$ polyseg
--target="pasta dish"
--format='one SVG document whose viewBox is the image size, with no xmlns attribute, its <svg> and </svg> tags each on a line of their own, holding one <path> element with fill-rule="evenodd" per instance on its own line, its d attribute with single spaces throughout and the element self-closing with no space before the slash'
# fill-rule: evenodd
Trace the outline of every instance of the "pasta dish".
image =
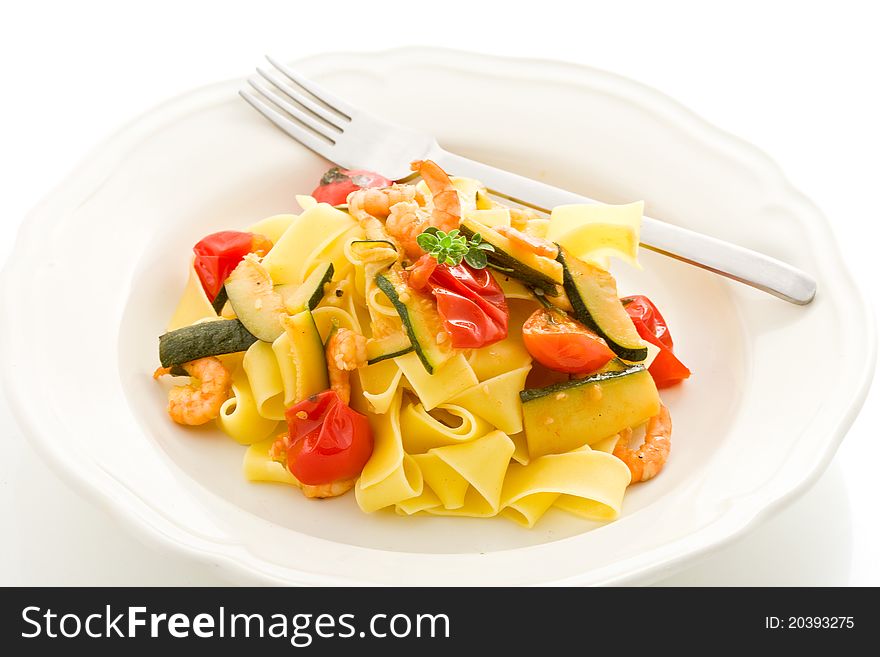
<svg viewBox="0 0 880 657">
<path fill-rule="evenodd" d="M 186 288 L 159 343 L 159 367 L 153 375 L 168 387 L 168 415 L 178 425 L 214 424 L 245 448 L 242 471 L 249 481 L 287 484 L 313 499 L 349 494 L 365 513 L 388 509 L 404 517 L 419 514 L 480 517 L 502 516 L 530 528 L 552 507 L 592 520 L 608 521 L 618 517 L 627 487 L 658 475 L 670 453 L 672 424 L 657 390 L 686 380 L 691 371 L 675 356 L 671 334 L 659 310 L 644 295 L 620 298 L 608 264 L 612 256 L 636 267 L 642 204 L 559 206 L 548 215 L 502 202 L 476 180 L 450 176 L 431 160 L 411 163 L 420 182 L 400 185 L 371 172 L 330 169 L 311 196 L 297 196 L 302 212 L 268 217 L 243 230 L 226 230 L 206 236 L 195 245 Z"/>
</svg>

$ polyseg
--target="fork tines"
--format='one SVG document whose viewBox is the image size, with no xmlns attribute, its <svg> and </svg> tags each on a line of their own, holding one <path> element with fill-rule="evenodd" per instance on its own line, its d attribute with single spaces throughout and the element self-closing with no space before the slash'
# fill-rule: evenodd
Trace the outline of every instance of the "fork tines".
<svg viewBox="0 0 880 657">
<path fill-rule="evenodd" d="M 259 112 L 288 134 L 314 150 L 334 145 L 354 113 L 352 107 L 319 85 L 267 56 L 272 69 L 257 68 L 258 75 L 247 79 L 253 91 L 245 88 L 238 93 Z"/>
</svg>

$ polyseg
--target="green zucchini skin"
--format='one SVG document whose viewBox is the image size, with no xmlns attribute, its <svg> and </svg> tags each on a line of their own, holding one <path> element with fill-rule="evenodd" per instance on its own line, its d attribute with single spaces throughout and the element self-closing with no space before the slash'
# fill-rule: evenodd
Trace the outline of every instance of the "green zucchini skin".
<svg viewBox="0 0 880 657">
<path fill-rule="evenodd" d="M 407 284 L 402 280 L 400 271 L 393 268 L 387 272 L 376 276 L 376 284 L 389 299 L 400 317 L 411 344 L 427 372 L 432 375 L 435 368 L 449 359 L 450 349 L 439 346 L 436 341 L 437 332 L 442 329 L 442 321 L 438 317 L 428 317 L 427 312 L 433 312 L 436 316 L 436 310 L 429 311 L 419 305 L 420 297 L 418 292 L 408 289 Z M 410 301 L 402 301 L 398 289 L 405 289 L 410 297 Z"/>
<path fill-rule="evenodd" d="M 645 369 L 643 365 L 632 365 L 624 368 L 600 372 L 581 379 L 577 379 L 561 382 L 540 388 L 525 389 L 519 393 L 521 402 L 526 403 L 549 395 L 553 395 L 587 385 L 606 382 L 611 380 L 628 376 Z"/>
<path fill-rule="evenodd" d="M 173 367 L 205 357 L 245 351 L 257 340 L 238 319 L 230 320 L 223 319 L 203 322 L 164 333 L 159 339 L 159 356 L 162 367 Z"/>
<path fill-rule="evenodd" d="M 393 243 L 387 240 L 356 240 L 351 243 L 351 249 L 354 254 L 359 256 L 363 255 L 363 253 L 376 248 L 386 248 L 396 251 L 396 248 Z"/>
<path fill-rule="evenodd" d="M 367 340 L 367 346 L 368 366 L 373 364 L 389 359 L 404 355 L 415 349 L 406 335 L 395 335 L 379 340 Z"/>
<path fill-rule="evenodd" d="M 220 290 L 215 298 L 212 302 L 212 306 L 216 314 L 218 315 L 222 312 L 223 308 L 228 300 L 228 294 L 224 285 Z"/>
<path fill-rule="evenodd" d="M 302 285 L 309 285 L 314 284 L 313 277 L 318 279 L 313 289 L 311 294 L 306 302 L 306 306 L 308 310 L 314 310 L 321 301 L 324 295 L 324 286 L 331 281 L 334 274 L 334 265 L 328 262 L 326 265 L 320 265 L 306 281 Z M 320 274 L 316 273 L 323 268 L 323 273 Z"/>
<path fill-rule="evenodd" d="M 643 365 L 634 365 L 622 370 L 597 373 L 583 379 L 563 382 L 541 388 L 520 391 L 523 416 L 523 425 L 530 458 L 535 458 L 548 454 L 563 453 L 614 435 L 624 428 L 636 426 L 660 412 L 660 401 L 654 381 Z"/>
<path fill-rule="evenodd" d="M 291 292 L 285 291 L 294 285 L 282 286 L 277 286 L 276 290 L 282 295 L 286 309 L 291 313 L 295 313 L 305 310 L 314 310 L 323 298 L 325 285 L 331 281 L 334 274 L 334 265 L 329 262 L 322 262 L 314 269 L 304 282 L 296 286 Z"/>
<path fill-rule="evenodd" d="M 384 353 L 377 356 L 368 360 L 367 363 L 368 365 L 372 365 L 383 361 L 405 355 L 413 351 L 414 347 L 410 345 L 409 347 L 403 349 L 396 352 Z"/>
<path fill-rule="evenodd" d="M 618 357 L 628 361 L 640 362 L 647 357 L 648 351 L 639 337 L 633 325 L 632 330 L 633 341 L 629 341 L 626 336 L 617 335 L 608 328 L 605 318 L 609 316 L 612 321 L 631 323 L 625 310 L 615 295 L 613 300 L 601 298 L 604 291 L 597 284 L 591 289 L 587 289 L 592 283 L 586 264 L 578 260 L 564 249 L 560 247 L 557 259 L 563 266 L 563 287 L 571 304 L 575 318 L 603 338 Z M 590 308 L 591 304 L 589 297 L 592 293 L 599 302 L 593 301 L 592 313 Z M 598 307 L 605 301 L 604 307 Z"/>
<path fill-rule="evenodd" d="M 491 239 L 487 239 L 485 230 L 480 233 L 483 241 L 493 245 L 495 251 L 486 251 L 487 258 L 491 266 L 518 280 L 530 286 L 539 288 L 551 296 L 555 296 L 558 292 L 556 282 L 545 274 L 530 267 L 503 250 L 499 245 L 492 243 Z M 459 227 L 461 234 L 470 239 L 478 232 L 465 219 Z"/>
</svg>

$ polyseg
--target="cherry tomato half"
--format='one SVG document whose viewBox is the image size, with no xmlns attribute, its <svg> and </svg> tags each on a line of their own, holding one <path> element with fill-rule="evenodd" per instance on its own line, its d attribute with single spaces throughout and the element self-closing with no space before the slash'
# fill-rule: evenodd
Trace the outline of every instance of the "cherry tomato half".
<svg viewBox="0 0 880 657">
<path fill-rule="evenodd" d="M 507 335 L 509 314 L 504 293 L 488 269 L 475 269 L 464 263 L 455 266 L 432 264 L 426 259 L 434 260 L 429 256 L 424 256 L 409 271 L 408 283 L 415 289 L 430 288 L 436 300 L 438 312 L 443 320 L 445 330 L 449 334 L 451 345 L 456 348 L 471 349 L 483 347 L 504 339 Z"/>
<path fill-rule="evenodd" d="M 643 339 L 659 347 L 659 352 L 648 369 L 658 388 L 668 387 L 688 378 L 691 374 L 690 370 L 673 354 L 673 342 L 671 334 L 662 315 L 653 303 L 642 294 L 621 299 L 639 334 Z"/>
<path fill-rule="evenodd" d="M 372 454 L 373 448 L 373 436 L 367 418 L 342 402 L 335 391 L 327 390 L 294 405 L 285 412 L 289 430 L 286 442 L 287 467 L 300 482 L 310 485 L 319 485 L 357 477 Z"/>
<path fill-rule="evenodd" d="M 312 195 L 317 201 L 335 205 L 345 204 L 348 196 L 352 192 L 362 188 L 379 188 L 391 186 L 392 181 L 374 172 L 363 170 L 350 170 L 333 167 L 325 173 Z"/>
<path fill-rule="evenodd" d="M 614 357 L 614 353 L 599 336 L 558 309 L 542 308 L 535 311 L 526 321 L 523 326 L 523 335 L 524 345 L 534 359 L 549 369 L 561 372 L 585 374 L 595 372 Z"/>
<path fill-rule="evenodd" d="M 246 254 L 253 252 L 263 256 L 272 248 L 272 242 L 264 236 L 247 232 L 235 231 L 222 231 L 205 236 L 193 248 L 195 255 L 194 266 L 207 296 L 213 301 L 222 288 L 225 281 Z"/>
</svg>

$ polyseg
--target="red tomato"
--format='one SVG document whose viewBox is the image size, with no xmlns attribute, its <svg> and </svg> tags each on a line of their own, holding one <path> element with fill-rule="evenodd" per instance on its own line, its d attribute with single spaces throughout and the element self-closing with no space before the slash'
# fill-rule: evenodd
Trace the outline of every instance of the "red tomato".
<svg viewBox="0 0 880 657">
<path fill-rule="evenodd" d="M 345 204 L 349 194 L 361 188 L 379 188 L 391 186 L 392 181 L 374 172 L 363 170 L 349 170 L 333 167 L 324 174 L 318 187 L 311 194 L 317 201 L 335 205 Z"/>
<path fill-rule="evenodd" d="M 526 321 L 523 326 L 523 338 L 525 347 L 536 360 L 547 368 L 561 372 L 585 374 L 597 371 L 614 357 L 614 353 L 599 336 L 558 309 L 541 308 L 535 311 Z"/>
<path fill-rule="evenodd" d="M 673 340 L 664 319 L 654 304 L 646 296 L 639 295 L 621 299 L 640 336 L 645 340 L 657 346 L 660 351 L 648 369 L 651 374 L 658 388 L 668 387 L 688 378 L 692 372 L 673 354 Z"/>
<path fill-rule="evenodd" d="M 246 254 L 253 252 L 264 256 L 272 247 L 272 241 L 261 235 L 237 231 L 222 231 L 206 236 L 193 247 L 195 254 L 194 266 L 208 298 L 213 301 L 222 288 L 225 280 Z"/>
<path fill-rule="evenodd" d="M 437 303 L 437 307 L 453 347 L 465 349 L 479 348 L 503 340 L 507 335 L 509 314 L 504 293 L 487 269 L 475 269 L 463 263 L 455 266 L 436 265 L 427 280 L 427 286 L 431 288 Z M 410 284 L 417 289 L 420 271 L 416 269 L 409 279 Z"/>
<path fill-rule="evenodd" d="M 641 320 L 657 339 L 662 344 L 671 349 L 673 348 L 673 340 L 663 317 L 659 311 L 649 299 L 641 294 L 621 299 L 630 317 Z"/>
<path fill-rule="evenodd" d="M 366 416 L 354 411 L 341 401 L 335 391 L 327 390 L 294 405 L 285 412 L 289 430 L 285 440 L 286 461 L 288 469 L 300 482 L 310 485 L 319 485 L 357 477 L 372 454 L 373 446 L 372 432 Z"/>
</svg>

